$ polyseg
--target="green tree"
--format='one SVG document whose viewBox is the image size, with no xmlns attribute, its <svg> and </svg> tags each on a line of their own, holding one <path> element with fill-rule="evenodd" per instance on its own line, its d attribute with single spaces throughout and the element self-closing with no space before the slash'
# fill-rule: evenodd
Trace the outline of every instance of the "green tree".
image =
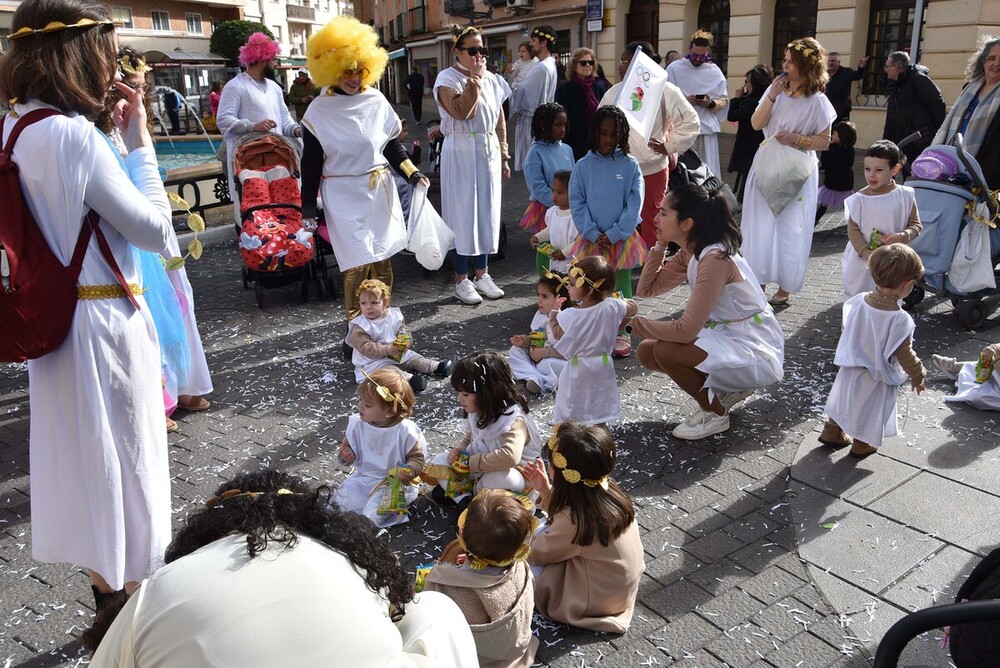
<svg viewBox="0 0 1000 668">
<path fill-rule="evenodd" d="M 238 64 L 239 48 L 246 43 L 252 33 L 261 32 L 274 40 L 274 35 L 266 26 L 261 23 L 243 20 L 227 20 L 219 25 L 213 32 L 210 41 L 210 51 L 226 58 L 233 64 Z"/>
</svg>

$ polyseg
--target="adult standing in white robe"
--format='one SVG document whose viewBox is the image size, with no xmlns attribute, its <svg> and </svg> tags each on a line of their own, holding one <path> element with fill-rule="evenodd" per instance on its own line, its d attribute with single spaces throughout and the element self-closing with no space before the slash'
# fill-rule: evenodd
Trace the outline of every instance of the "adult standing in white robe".
<svg viewBox="0 0 1000 668">
<path fill-rule="evenodd" d="M 221 95 L 217 116 L 217 123 L 226 145 L 229 191 L 234 207 L 234 214 L 237 228 L 241 227 L 240 203 L 236 188 L 237 181 L 233 168 L 233 160 L 239 140 L 245 135 L 252 132 L 273 132 L 289 137 L 301 137 L 300 127 L 292 118 L 287 107 L 281 87 L 272 79 L 281 45 L 262 33 L 253 33 L 248 40 L 247 44 L 240 48 L 239 60 L 247 69 L 225 84 Z"/>
<path fill-rule="evenodd" d="M 667 68 L 668 80 L 679 88 L 698 113 L 701 129 L 694 146 L 702 159 L 710 168 L 713 174 L 721 178 L 722 174 L 719 156 L 718 141 L 722 121 L 726 119 L 726 107 L 728 103 L 728 91 L 725 75 L 718 66 L 709 59 L 710 48 L 714 38 L 710 33 L 700 30 L 692 36 L 689 46 L 689 53 L 684 57 L 670 63 Z"/>
<path fill-rule="evenodd" d="M 84 115 L 100 112 L 115 69 L 116 38 L 107 8 L 100 5 L 72 5 L 60 17 L 58 4 L 23 3 L 14 14 L 13 27 L 37 30 L 14 40 L 0 67 L 4 90 L 19 100 L 4 120 L 2 140 L 6 143 L 18 119 L 37 109 L 63 109 L 65 113 L 41 120 L 23 130 L 13 152 L 26 202 L 50 248 L 63 263 L 68 265 L 88 211 L 99 214 L 99 227 L 140 309 L 131 303 L 101 252 L 96 235 L 90 238 L 78 282 L 82 295 L 66 339 L 53 351 L 29 362 L 32 552 L 35 559 L 49 563 L 74 563 L 89 570 L 99 614 L 115 590 L 131 591 L 160 565 L 170 537 L 170 484 L 158 345 L 152 319 L 141 293 L 141 279 L 135 247 L 157 252 L 166 247 L 172 230 L 170 205 L 160 180 L 152 140 L 148 132 L 142 91 L 115 84 L 124 97 L 118 119 L 128 153 L 125 162 L 134 184 L 107 141 Z M 43 33 L 39 29 L 56 19 L 69 27 Z M 38 62 L 61 63 L 63 69 L 36 69 Z M 86 26 L 75 25 L 83 17 L 96 22 Z"/>
<path fill-rule="evenodd" d="M 558 81 L 556 63 L 550 52 L 556 45 L 555 31 L 551 26 L 543 25 L 537 27 L 532 31 L 530 41 L 531 48 L 538 62 L 532 67 L 518 84 L 511 98 L 510 113 L 510 122 L 516 125 L 514 170 L 520 171 L 532 141 L 531 132 L 531 122 L 535 109 L 544 103 L 553 102 Z"/>
<path fill-rule="evenodd" d="M 506 136 L 506 126 L 501 107 L 511 92 L 503 78 L 486 71 L 486 55 L 480 31 L 471 25 L 455 30 L 453 35 L 456 64 L 440 73 L 435 80 L 434 97 L 438 106 L 444 140 L 441 163 L 442 218 L 455 234 L 455 270 L 456 296 L 465 304 L 482 303 L 482 295 L 492 299 L 502 298 L 504 294 L 488 274 L 488 254 L 498 251 L 500 228 L 501 178 L 510 178 Z M 468 278 L 470 267 L 475 275 L 473 281 Z"/>
<path fill-rule="evenodd" d="M 361 314 L 357 289 L 368 278 L 380 280 L 392 289 L 393 277 L 391 257 L 405 248 L 407 236 L 405 221 L 394 180 L 388 169 L 391 164 L 413 184 L 423 178 L 410 161 L 398 139 L 402 122 L 381 92 L 371 86 L 379 80 L 388 61 L 388 54 L 378 46 L 378 37 L 372 28 L 351 17 L 337 17 L 312 36 L 307 44 L 308 68 L 322 91 L 309 106 L 304 116 L 303 193 L 303 217 L 308 220 L 316 217 L 316 192 L 321 187 L 327 228 L 343 279 L 344 309 L 348 322 Z"/>
<path fill-rule="evenodd" d="M 815 163 L 811 173 L 795 197 L 777 216 L 773 213 L 757 183 L 756 169 L 767 153 L 758 152 L 747 178 L 741 225 L 744 239 L 741 251 L 763 286 L 778 282 L 779 289 L 769 302 L 776 306 L 787 304 L 790 294 L 800 291 L 803 286 L 813 235 L 818 187 L 818 162 L 816 152 L 826 150 L 830 141 L 832 123 L 836 116 L 833 106 L 822 92 L 828 77 L 822 47 L 811 37 L 792 42 L 786 50 L 783 65 L 783 73 L 774 79 L 751 118 L 752 127 L 764 130 L 765 138 L 805 151 Z"/>
</svg>

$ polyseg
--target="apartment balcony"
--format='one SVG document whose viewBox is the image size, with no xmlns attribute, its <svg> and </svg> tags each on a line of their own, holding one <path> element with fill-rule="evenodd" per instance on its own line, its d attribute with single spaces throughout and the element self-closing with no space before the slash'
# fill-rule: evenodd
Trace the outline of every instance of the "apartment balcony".
<svg viewBox="0 0 1000 668">
<path fill-rule="evenodd" d="M 473 12 L 473 0 L 444 0 L 444 12 L 449 15 L 456 16 L 466 16 Z"/>
<path fill-rule="evenodd" d="M 289 21 L 308 23 L 315 23 L 316 12 L 315 8 L 300 5 L 290 4 L 286 4 L 286 14 Z"/>
<path fill-rule="evenodd" d="M 408 9 L 408 15 L 409 35 L 415 35 L 422 34 L 427 32 L 426 13 L 426 7 L 421 6 Z"/>
</svg>

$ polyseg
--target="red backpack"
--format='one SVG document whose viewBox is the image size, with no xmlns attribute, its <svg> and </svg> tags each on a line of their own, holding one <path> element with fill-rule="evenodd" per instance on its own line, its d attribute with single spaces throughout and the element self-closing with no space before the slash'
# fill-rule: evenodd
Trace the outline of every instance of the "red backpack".
<svg viewBox="0 0 1000 668">
<path fill-rule="evenodd" d="M 77 283 L 91 235 L 96 234 L 103 255 L 134 305 L 139 308 L 99 227 L 99 216 L 91 210 L 83 223 L 69 266 L 64 266 L 48 245 L 24 199 L 20 184 L 18 167 L 11 158 L 16 140 L 26 126 L 61 112 L 51 109 L 39 109 L 26 114 L 18 120 L 5 146 L 0 149 L 0 202 L 4 203 L 0 216 L 0 362 L 19 362 L 40 357 L 57 348 L 67 336 L 75 314 L 77 298 Z M 6 119 L 5 115 L 0 121 L 0 140 Z"/>
</svg>

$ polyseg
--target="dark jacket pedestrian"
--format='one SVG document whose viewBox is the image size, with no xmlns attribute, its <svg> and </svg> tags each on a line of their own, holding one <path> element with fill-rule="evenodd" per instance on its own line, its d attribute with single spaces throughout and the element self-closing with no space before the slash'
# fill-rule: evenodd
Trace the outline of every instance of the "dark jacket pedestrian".
<svg viewBox="0 0 1000 668">
<path fill-rule="evenodd" d="M 286 97 L 286 104 L 290 106 L 294 107 L 296 117 L 300 122 L 304 115 L 309 104 L 320 92 L 320 88 L 311 81 L 307 68 L 299 69 Z"/>
<path fill-rule="evenodd" d="M 743 86 L 737 89 L 735 96 L 729 100 L 727 119 L 731 122 L 737 123 L 737 132 L 730 161 L 728 167 L 728 171 L 737 173 L 736 192 L 738 200 L 742 202 L 744 186 L 755 155 L 764 137 L 763 130 L 754 130 L 751 123 L 751 117 L 763 95 L 773 79 L 773 73 L 770 67 L 763 65 L 758 65 L 747 72 Z"/>
<path fill-rule="evenodd" d="M 852 108 L 851 93 L 853 82 L 863 79 L 867 62 L 867 58 L 862 59 L 857 70 L 839 65 L 839 54 L 831 53 L 828 56 L 828 70 L 830 77 L 825 93 L 837 113 L 835 122 L 849 119 Z M 835 60 L 836 68 L 829 67 L 834 63 L 830 62 Z"/>
<path fill-rule="evenodd" d="M 567 67 L 567 79 L 557 85 L 554 101 L 565 108 L 568 122 L 568 126 L 563 142 L 572 148 L 575 160 L 580 160 L 587 152 L 586 144 L 590 123 L 601 99 L 607 90 L 596 77 L 596 58 L 593 51 L 584 47 L 574 51 Z"/>
<path fill-rule="evenodd" d="M 415 120 L 418 124 L 422 122 L 422 108 L 425 84 L 425 79 L 415 67 L 405 81 L 405 86 L 408 92 L 413 113 Z"/>
<path fill-rule="evenodd" d="M 927 68 L 920 65 L 909 65 L 904 70 L 901 66 L 895 80 L 886 65 L 889 76 L 889 94 L 883 138 L 897 143 L 917 130 L 922 134 L 920 139 L 901 148 L 907 159 L 905 168 L 907 173 L 912 162 L 932 141 L 946 114 L 945 102 L 938 87 L 927 75 Z"/>
</svg>

